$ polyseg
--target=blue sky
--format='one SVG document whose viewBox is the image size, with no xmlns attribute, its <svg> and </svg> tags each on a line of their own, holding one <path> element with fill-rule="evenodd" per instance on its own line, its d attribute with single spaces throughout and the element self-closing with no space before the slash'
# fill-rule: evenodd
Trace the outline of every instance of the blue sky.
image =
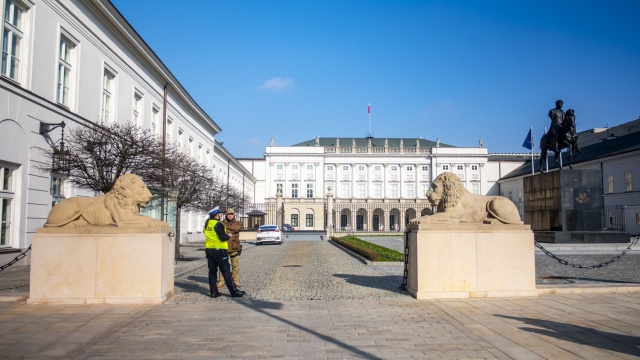
<svg viewBox="0 0 640 360">
<path fill-rule="evenodd" d="M 199 104 L 224 131 L 216 137 L 235 157 L 261 157 L 272 136 L 276 145 L 291 145 L 317 137 L 364 137 L 369 130 L 367 106 L 371 102 L 371 129 L 375 137 L 422 137 L 457 146 L 477 146 L 479 137 L 491 153 L 528 151 L 520 146 L 532 124 L 536 149 L 544 128 L 550 121 L 547 114 L 557 99 L 564 99 L 564 109 L 575 108 L 578 131 L 620 124 L 640 118 L 640 0 L 580 1 L 375 1 L 330 0 L 306 1 L 197 1 L 188 2 L 111 0 Z"/>
</svg>

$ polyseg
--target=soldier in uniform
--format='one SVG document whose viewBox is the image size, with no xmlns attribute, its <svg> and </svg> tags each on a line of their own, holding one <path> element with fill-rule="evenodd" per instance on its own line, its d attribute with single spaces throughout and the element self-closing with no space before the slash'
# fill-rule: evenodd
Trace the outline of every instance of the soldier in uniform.
<svg viewBox="0 0 640 360">
<path fill-rule="evenodd" d="M 228 243 L 228 249 L 231 265 L 231 270 L 233 281 L 236 287 L 241 287 L 239 279 L 239 261 L 241 253 L 242 245 L 240 244 L 239 233 L 243 228 L 242 223 L 235 218 L 234 209 L 227 209 L 225 213 L 225 217 L 222 222 L 230 236 Z M 217 287 L 221 288 L 225 285 L 223 277 L 219 275 Z"/>
</svg>

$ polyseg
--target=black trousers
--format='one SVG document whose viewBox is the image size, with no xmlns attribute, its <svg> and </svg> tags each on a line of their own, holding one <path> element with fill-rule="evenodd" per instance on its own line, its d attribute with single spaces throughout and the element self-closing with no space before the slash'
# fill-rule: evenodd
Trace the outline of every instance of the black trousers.
<svg viewBox="0 0 640 360">
<path fill-rule="evenodd" d="M 229 256 L 227 250 L 223 249 L 206 248 L 205 252 L 208 263 L 208 278 L 210 289 L 210 293 L 213 295 L 218 292 L 217 285 L 217 274 L 219 268 L 226 285 L 232 295 L 238 293 L 232 278 L 229 261 Z"/>
</svg>

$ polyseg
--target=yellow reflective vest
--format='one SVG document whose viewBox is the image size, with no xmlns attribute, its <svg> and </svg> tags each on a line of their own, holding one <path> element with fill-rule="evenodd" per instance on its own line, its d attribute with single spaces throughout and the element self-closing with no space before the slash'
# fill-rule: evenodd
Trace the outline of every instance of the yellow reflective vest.
<svg viewBox="0 0 640 360">
<path fill-rule="evenodd" d="M 204 229 L 204 233 L 206 238 L 205 248 L 228 249 L 228 241 L 224 241 L 220 239 L 214 229 L 215 225 L 220 221 L 213 219 L 209 219 Z M 225 228 L 225 234 L 226 232 L 226 226 Z"/>
</svg>

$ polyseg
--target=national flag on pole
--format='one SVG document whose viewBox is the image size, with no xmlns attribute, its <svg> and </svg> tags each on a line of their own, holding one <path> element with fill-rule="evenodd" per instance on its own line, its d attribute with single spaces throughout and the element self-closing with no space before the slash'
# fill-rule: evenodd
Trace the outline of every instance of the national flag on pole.
<svg viewBox="0 0 640 360">
<path fill-rule="evenodd" d="M 368 113 L 370 113 L 371 105 L 370 107 L 370 103 L 369 101 L 368 108 Z"/>
<path fill-rule="evenodd" d="M 530 129 L 527 136 L 522 145 L 522 147 L 526 148 L 527 149 L 532 150 L 533 146 L 532 130 Z"/>
</svg>

